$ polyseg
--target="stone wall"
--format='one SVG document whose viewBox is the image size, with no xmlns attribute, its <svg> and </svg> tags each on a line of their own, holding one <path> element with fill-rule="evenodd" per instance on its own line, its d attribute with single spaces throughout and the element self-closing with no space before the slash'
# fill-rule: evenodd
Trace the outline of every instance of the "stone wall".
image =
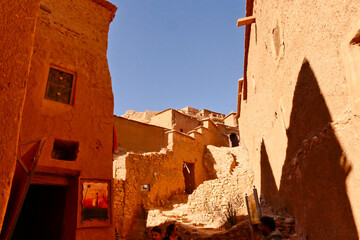
<svg viewBox="0 0 360 240">
<path fill-rule="evenodd" d="M 229 207 L 229 202 L 235 208 L 239 217 L 247 214 L 246 208 L 244 200 L 245 194 L 250 194 L 253 190 L 252 186 L 254 177 L 253 173 L 250 168 L 247 151 L 242 147 L 229 148 L 223 147 L 207 146 L 203 161 L 204 169 L 208 174 L 209 179 L 201 183 L 192 194 L 187 197 L 185 202 L 173 204 L 173 209 L 160 211 L 157 209 L 149 211 L 148 216 L 148 226 L 155 226 L 170 220 L 176 220 L 180 222 L 206 228 L 220 228 L 226 225 L 226 219 L 225 214 Z"/>
<path fill-rule="evenodd" d="M 1 1 L 0 4 L 0 44 L 1 48 L 0 63 L 0 110 L 1 114 L 0 121 L 0 184 L 0 233 L 3 221 L 10 192 L 12 180 L 15 168 L 19 131 L 25 95 L 25 90 L 28 79 L 33 48 L 34 36 L 36 21 L 39 9 L 39 0 L 24 0 L 22 1 Z"/>
<path fill-rule="evenodd" d="M 360 179 L 360 139 L 358 135 L 360 128 L 360 122 L 353 97 L 359 86 L 356 75 L 359 49 L 357 34 L 360 27 L 359 22 L 360 13 L 359 2 L 338 0 L 329 2 L 325 0 L 315 1 L 298 0 L 294 1 L 280 1 L 248 0 L 248 6 L 254 5 L 253 14 L 256 18 L 256 23 L 251 25 L 250 42 L 247 69 L 247 100 L 242 102 L 239 126 L 242 144 L 248 149 L 255 175 L 256 184 L 267 199 L 278 209 L 287 208 L 296 218 L 296 228 L 300 239 L 358 239 L 360 234 L 360 191 L 358 187 Z M 325 221 L 327 228 L 322 227 Z"/>
<path fill-rule="evenodd" d="M 124 211 L 125 201 L 125 181 L 121 179 L 116 179 L 115 177 L 114 182 L 114 202 L 113 207 L 114 205 L 113 214 L 113 218 L 115 227 L 117 232 L 120 234 L 119 230 L 121 231 L 123 228 Z"/>
<path fill-rule="evenodd" d="M 175 131 L 170 131 L 168 135 L 169 144 L 167 149 L 163 149 L 159 152 L 139 153 L 133 153 L 129 152 L 124 155 L 114 157 L 114 177 L 117 184 L 115 187 L 115 204 L 116 208 L 123 208 L 124 210 L 114 209 L 119 216 L 123 212 L 123 216 L 116 217 L 115 224 L 119 231 L 122 237 L 132 238 L 131 234 L 136 233 L 137 228 L 145 227 L 144 218 L 144 211 L 166 205 L 169 201 L 169 197 L 179 194 L 183 194 L 185 189 L 185 182 L 183 172 L 183 163 L 194 163 L 195 187 L 196 187 L 208 179 L 208 175 L 204 168 L 203 157 L 205 146 L 188 135 Z M 145 192 L 141 191 L 141 185 L 150 185 L 150 192 Z M 125 199 L 122 198 L 122 190 L 116 189 L 123 186 Z"/>
</svg>

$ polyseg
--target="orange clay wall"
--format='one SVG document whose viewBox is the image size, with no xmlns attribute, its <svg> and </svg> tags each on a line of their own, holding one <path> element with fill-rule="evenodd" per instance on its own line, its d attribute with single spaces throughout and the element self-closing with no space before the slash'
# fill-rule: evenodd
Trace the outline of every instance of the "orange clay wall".
<svg viewBox="0 0 360 240">
<path fill-rule="evenodd" d="M 81 180 L 82 178 L 112 180 L 112 145 L 113 123 L 113 98 L 110 75 L 106 56 L 109 25 L 112 20 L 116 8 L 105 1 L 78 0 L 74 1 L 57 1 L 45 0 L 41 2 L 51 11 L 40 10 L 37 22 L 34 47 L 30 75 L 27 88 L 27 95 L 25 103 L 21 128 L 21 141 L 28 141 L 45 137 L 46 141 L 38 165 L 38 171 L 52 176 L 69 177 Z M 67 212 L 77 212 L 77 216 L 68 219 L 65 223 L 65 227 L 70 233 L 75 231 L 76 239 L 114 239 L 114 229 L 110 220 L 106 227 L 95 227 L 83 228 L 89 225 L 81 222 L 81 184 L 76 180 L 71 185 L 70 205 L 78 206 L 76 210 L 68 208 Z M 74 74 L 74 86 L 71 104 L 64 104 L 44 99 L 50 66 L 55 67 Z M 51 154 L 55 139 L 76 141 L 80 142 L 76 161 L 67 161 L 52 159 Z M 73 235 L 65 239 L 73 239 Z"/>
<path fill-rule="evenodd" d="M 116 116 L 114 116 L 114 123 L 118 145 L 119 149 L 125 149 L 126 151 L 143 152 L 156 152 L 167 146 L 168 141 L 167 136 L 168 135 L 164 133 L 169 130 L 164 128 L 143 123 L 131 120 Z"/>
<path fill-rule="evenodd" d="M 1 114 L 0 121 L 0 170 L 0 233 L 3 221 L 10 192 L 12 179 L 14 173 L 17 149 L 19 130 L 21 119 L 26 86 L 28 79 L 30 64 L 32 53 L 36 20 L 39 8 L 39 1 L 35 0 L 25 0 L 21 1 L 0 1 L 0 30 L 1 34 L 0 39 L 1 52 L 0 57 L 0 110 Z"/>
<path fill-rule="evenodd" d="M 360 126 L 359 112 L 357 111 L 359 86 L 359 48 L 360 10 L 358 1 L 328 1 L 324 0 L 314 1 L 301 0 L 291 1 L 247 1 L 254 2 L 253 14 L 256 18 L 256 23 L 251 25 L 250 42 L 247 70 L 247 100 L 242 102 L 239 124 L 242 144 L 249 151 L 249 155 L 255 174 L 255 183 L 267 200 L 278 209 L 285 209 L 292 213 L 296 220 L 296 229 L 299 239 L 360 239 L 360 140 L 359 136 Z"/>
</svg>

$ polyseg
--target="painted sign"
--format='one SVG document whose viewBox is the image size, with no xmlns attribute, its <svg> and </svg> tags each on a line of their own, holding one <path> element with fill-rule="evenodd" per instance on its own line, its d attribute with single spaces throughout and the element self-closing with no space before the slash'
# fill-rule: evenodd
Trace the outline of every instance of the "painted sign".
<svg viewBox="0 0 360 240">
<path fill-rule="evenodd" d="M 95 219 L 100 220 L 109 220 L 110 212 L 110 205 L 109 182 L 105 181 L 95 181 L 87 180 L 82 182 L 82 202 L 81 220 L 82 222 Z"/>
</svg>

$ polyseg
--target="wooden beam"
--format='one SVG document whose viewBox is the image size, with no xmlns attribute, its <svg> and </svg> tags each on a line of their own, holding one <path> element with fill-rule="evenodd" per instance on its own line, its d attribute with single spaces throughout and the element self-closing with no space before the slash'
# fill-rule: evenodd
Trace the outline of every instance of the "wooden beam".
<svg viewBox="0 0 360 240">
<path fill-rule="evenodd" d="M 250 17 L 241 18 L 237 20 L 237 27 L 238 27 L 251 24 L 254 23 L 255 23 L 256 18 L 253 16 L 248 16 Z"/>
<path fill-rule="evenodd" d="M 51 185 L 58 186 L 69 186 L 71 183 L 70 179 L 68 178 L 56 175 L 49 174 L 35 173 L 35 174 L 32 179 L 31 184 Z"/>
<path fill-rule="evenodd" d="M 241 100 L 243 88 L 243 84 L 244 80 L 245 79 L 241 78 L 238 81 L 238 91 L 237 108 L 237 112 L 235 116 L 236 120 L 237 119 L 240 117 L 241 107 Z"/>
</svg>

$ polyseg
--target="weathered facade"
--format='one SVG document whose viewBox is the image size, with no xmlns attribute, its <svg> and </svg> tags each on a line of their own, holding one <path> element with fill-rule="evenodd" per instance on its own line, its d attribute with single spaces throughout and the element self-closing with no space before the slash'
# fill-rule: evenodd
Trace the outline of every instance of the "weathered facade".
<svg viewBox="0 0 360 240">
<path fill-rule="evenodd" d="M 34 42 L 26 52 L 31 57 L 30 72 L 26 89 L 27 93 L 21 118 L 20 142 L 26 142 L 44 138 L 46 139 L 40 158 L 15 230 L 15 237 L 20 238 L 25 234 L 28 239 L 114 239 L 114 230 L 112 216 L 112 170 L 113 98 L 110 75 L 106 56 L 109 25 L 113 18 L 116 10 L 115 6 L 104 0 L 53 1 L 45 0 L 36 9 L 38 17 L 32 14 L 36 20 L 36 28 Z M 30 32 L 28 38 L 24 32 L 24 42 L 31 43 Z M 102 192 L 92 192 L 101 185 Z M 25 77 L 26 67 L 23 67 L 21 74 Z M 94 216 L 99 212 L 95 209 L 101 209 L 101 216 Z"/>
<path fill-rule="evenodd" d="M 360 1 L 308 1 L 304 0 L 288 1 L 279 1 L 247 0 L 247 17 L 255 17 L 254 23 L 246 26 L 244 82 L 242 92 L 239 126 L 242 144 L 248 149 L 255 176 L 255 181 L 265 198 L 277 209 L 285 209 L 294 215 L 296 222 L 296 229 L 299 239 L 359 239 L 360 233 L 360 140 L 358 135 L 360 124 L 358 108 L 359 102 L 359 57 Z"/>
<path fill-rule="evenodd" d="M 32 54 L 36 21 L 39 8 L 39 1 L 0 1 L 0 33 L 0 44 L 1 48 L 0 61 L 0 110 L 1 114 L 0 121 L 0 181 L 0 233 L 3 221 L 10 192 L 12 180 L 15 169 L 16 158 L 19 132 L 26 87 L 30 68 L 30 63 Z"/>
</svg>

